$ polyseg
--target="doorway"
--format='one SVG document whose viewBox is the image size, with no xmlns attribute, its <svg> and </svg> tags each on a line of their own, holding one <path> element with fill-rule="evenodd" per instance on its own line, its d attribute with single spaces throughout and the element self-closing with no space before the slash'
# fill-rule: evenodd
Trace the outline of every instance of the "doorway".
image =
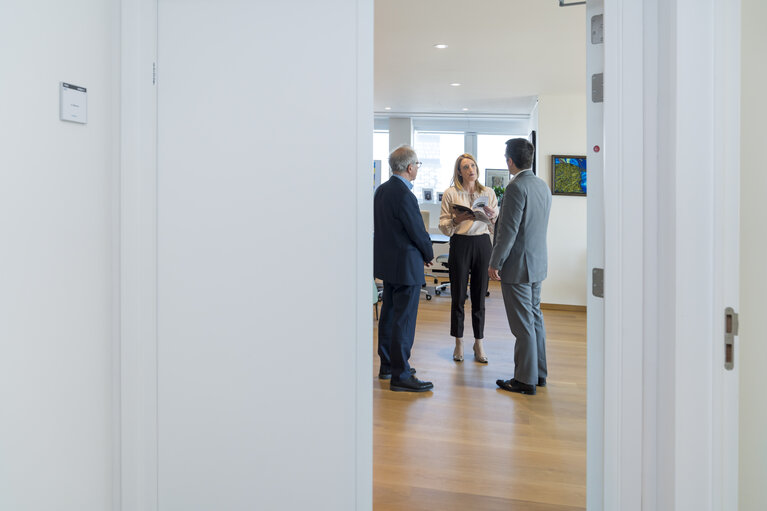
<svg viewBox="0 0 767 511">
<path fill-rule="evenodd" d="M 671 509 L 674 498 L 707 508 L 730 500 L 736 470 L 718 439 L 731 439 L 732 416 L 716 412 L 735 402 L 729 390 L 734 373 L 714 373 L 725 355 L 719 340 L 724 327 L 723 299 L 715 291 L 732 281 L 722 269 L 733 254 L 722 252 L 737 231 L 720 222 L 733 210 L 732 177 L 724 175 L 738 141 L 732 117 L 738 113 L 735 73 L 713 71 L 737 63 L 737 4 L 711 1 L 689 6 L 648 1 L 641 4 L 607 0 L 605 34 L 620 42 L 605 54 L 606 71 L 617 78 L 605 82 L 605 95 L 616 107 L 604 113 L 613 129 L 605 131 L 605 166 L 614 169 L 604 184 L 610 204 L 606 221 L 607 240 L 605 294 L 614 306 L 606 313 L 605 379 L 604 496 L 606 509 L 631 509 L 644 500 Z M 240 474 L 260 473 L 291 454 L 306 472 L 296 471 L 280 480 L 272 471 L 264 480 L 276 482 L 257 497 L 265 501 L 289 497 L 285 508 L 300 508 L 302 497 L 316 505 L 318 494 L 343 499 L 337 509 L 369 507 L 371 406 L 365 388 L 369 388 L 372 351 L 362 340 L 369 336 L 370 253 L 367 201 L 355 199 L 356 223 L 333 240 L 356 232 L 355 244 L 336 254 L 355 254 L 347 268 L 304 266 L 325 276 L 328 269 L 353 268 L 355 285 L 345 291 L 360 304 L 328 300 L 321 305 L 338 324 L 339 302 L 355 312 L 350 334 L 335 339 L 334 350 L 316 350 L 313 308 L 290 325 L 306 331 L 290 339 L 304 376 L 319 366 L 339 369 L 317 385 L 337 399 L 339 415 L 312 407 L 326 396 L 303 393 L 306 379 L 290 380 L 288 387 L 274 386 L 269 403 L 294 403 L 310 397 L 306 410 L 317 410 L 311 433 L 296 409 L 264 415 L 294 434 L 290 444 L 281 437 L 256 445 L 245 442 L 229 459 L 216 458 L 208 440 L 238 425 L 237 406 L 224 409 L 209 423 L 211 436 L 186 439 L 198 455 L 183 468 L 187 476 L 203 465 L 220 467 L 218 477 L 232 470 L 234 485 L 194 487 L 195 491 L 245 502 L 255 502 Z M 156 505 L 158 492 L 171 499 L 190 486 L 159 486 L 157 474 L 157 416 L 167 412 L 157 398 L 157 338 L 157 209 L 168 206 L 156 197 L 158 140 L 152 128 L 157 112 L 155 75 L 162 83 L 163 63 L 156 60 L 156 1 L 125 1 L 123 132 L 124 149 L 123 232 L 123 417 L 123 481 L 123 499 Z M 359 169 L 369 168 L 369 102 L 364 90 L 372 90 L 372 47 L 364 37 L 373 22 L 372 3 L 340 2 L 323 6 L 346 24 L 363 28 L 352 36 L 342 31 L 318 34 L 316 40 L 332 46 L 335 76 L 350 78 L 328 87 L 337 92 L 358 78 L 354 90 L 338 98 L 344 121 L 340 132 L 306 130 L 303 135 L 332 145 L 345 127 L 355 129 L 343 139 L 354 142 L 355 157 L 332 168 L 363 198 L 373 181 L 360 177 Z M 326 12 L 283 12 L 273 5 L 268 12 L 253 13 L 252 19 L 282 22 L 264 28 L 269 35 L 283 24 L 299 31 L 294 41 L 303 41 Z M 294 85 L 278 91 L 294 128 L 308 118 L 316 128 L 328 111 L 313 107 L 293 116 L 296 97 L 321 99 L 328 90 L 319 79 L 301 97 Z M 310 492 L 324 459 L 310 455 L 318 423 L 330 433 L 322 441 L 338 446 L 334 459 L 343 467 L 327 485 Z M 250 105 L 260 104 L 263 81 L 246 90 L 232 88 L 211 58 L 208 85 L 223 93 L 216 98 L 238 98 Z M 279 76 L 284 59 L 306 54 L 293 40 L 269 46 L 249 26 L 242 33 L 254 34 L 253 45 L 281 49 L 262 58 Z M 318 172 L 316 155 L 297 173 L 303 183 L 333 191 Z M 674 49 L 645 75 L 635 65 L 645 55 L 656 55 L 659 44 Z M 199 123 L 225 126 L 227 117 L 243 112 L 242 105 L 231 105 Z M 214 11 L 208 19 L 220 20 L 221 41 L 232 41 L 234 21 Z M 229 379 L 228 365 L 208 364 L 200 377 Z M 217 267 L 206 263 L 176 276 L 180 281 L 215 272 Z M 672 160 L 678 166 L 666 168 L 662 183 L 641 171 Z M 325 77 L 328 71 L 306 61 L 302 76 L 288 83 L 306 84 L 306 69 Z M 693 27 L 714 25 L 714 20 L 723 21 L 724 30 L 699 33 Z M 339 431 L 328 426 L 346 411 L 352 416 Z M 712 158 L 699 158 L 700 140 L 723 142 L 704 146 Z M 296 167 L 274 160 L 272 168 L 286 174 Z M 652 280 L 643 280 L 638 289 L 629 285 L 640 270 Z M 253 363 L 274 364 L 274 358 L 254 353 Z M 214 218 L 227 219 L 227 203 L 212 211 Z M 298 286 L 307 283 L 302 273 L 284 277 Z M 181 54 L 181 61 L 193 67 L 199 54 Z M 196 394 L 169 396 L 192 405 Z M 195 229 L 180 216 L 176 229 Z M 633 229 L 638 215 L 641 226 L 657 226 L 657 230 Z M 278 132 L 268 131 L 260 142 L 272 140 Z M 309 204 L 323 205 L 314 196 L 304 196 Z M 348 208 L 332 211 L 347 219 Z M 291 155 L 297 144 L 279 153 Z M 210 336 L 220 344 L 228 336 Z M 712 79 L 699 83 L 700 72 Z M 358 371 L 345 379 L 350 366 Z M 257 416 L 245 408 L 246 419 Z M 337 161 L 335 153 L 322 160 Z M 240 158 L 248 162 L 253 150 Z M 299 485 L 304 494 L 290 491 Z"/>
<path fill-rule="evenodd" d="M 500 287 L 491 287 L 487 302 L 485 346 L 491 362 L 486 366 L 472 362 L 470 338 L 464 363 L 452 362 L 452 339 L 449 335 L 449 296 L 437 296 L 419 305 L 419 324 L 412 359 L 420 377 L 436 384 L 432 397 L 415 396 L 412 400 L 391 395 L 385 382 L 374 381 L 374 502 L 378 511 L 397 504 L 417 506 L 418 498 L 440 498 L 476 509 L 521 505 L 559 505 L 584 509 L 586 505 L 586 216 L 586 197 L 556 195 L 552 205 L 549 277 L 543 286 L 543 301 L 561 308 L 546 310 L 552 383 L 535 397 L 518 399 L 496 389 L 495 380 L 513 375 L 513 343 L 503 309 Z M 419 144 L 418 135 L 431 129 L 433 145 L 448 146 L 442 139 L 479 133 L 505 123 L 507 137 L 497 141 L 493 153 L 502 158 L 505 139 L 535 131 L 538 135 L 537 172 L 550 185 L 551 155 L 586 155 L 586 49 L 582 44 L 587 14 L 584 7 L 561 8 L 554 3 L 528 3 L 488 2 L 467 11 L 458 3 L 440 3 L 440 18 L 431 16 L 428 2 L 413 11 L 411 4 L 378 1 L 376 15 L 376 63 L 386 63 L 376 70 L 376 129 L 386 130 L 386 120 L 396 119 L 396 129 L 389 134 L 389 150 L 404 142 L 413 144 L 421 162 L 431 158 L 433 147 Z M 432 173 L 420 174 L 413 190 L 430 189 L 440 193 L 449 184 L 454 158 L 472 145 L 466 142 L 440 165 L 445 182 L 431 181 Z M 568 79 L 558 81 L 557 87 L 530 85 L 530 74 L 538 73 L 545 81 L 553 68 Z M 396 66 L 418 69 L 417 77 L 396 89 Z M 431 230 L 436 230 L 441 205 L 419 198 L 421 209 L 430 210 Z M 461 25 L 483 26 L 468 37 L 450 23 L 451 14 L 457 16 Z M 516 16 L 527 23 L 516 35 L 504 28 L 504 21 Z M 480 169 L 495 167 L 490 156 L 480 154 L 474 146 Z M 395 25 L 408 34 L 417 28 L 417 35 L 400 41 Z M 510 96 L 513 89 L 520 97 L 487 102 L 486 97 Z M 525 459 L 536 468 L 525 475 L 521 459 Z M 549 501 L 541 501 L 547 482 L 551 488 Z M 445 80 L 442 69 L 455 70 L 453 78 Z M 511 76 L 502 75 L 496 68 L 509 68 Z M 526 69 L 521 81 L 517 69 Z M 431 468 L 423 471 L 420 459 Z M 499 423 L 508 427 L 499 434 Z M 423 438 L 421 444 L 408 437 Z M 539 49 L 533 56 L 528 48 Z"/>
</svg>

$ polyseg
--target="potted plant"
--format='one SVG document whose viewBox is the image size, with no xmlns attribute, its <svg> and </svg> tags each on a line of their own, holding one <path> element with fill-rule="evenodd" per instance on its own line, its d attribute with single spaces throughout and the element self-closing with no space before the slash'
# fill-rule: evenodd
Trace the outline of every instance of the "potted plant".
<svg viewBox="0 0 767 511">
<path fill-rule="evenodd" d="M 501 186 L 494 186 L 492 187 L 497 197 L 499 206 L 503 197 L 505 190 L 505 188 Z"/>
</svg>

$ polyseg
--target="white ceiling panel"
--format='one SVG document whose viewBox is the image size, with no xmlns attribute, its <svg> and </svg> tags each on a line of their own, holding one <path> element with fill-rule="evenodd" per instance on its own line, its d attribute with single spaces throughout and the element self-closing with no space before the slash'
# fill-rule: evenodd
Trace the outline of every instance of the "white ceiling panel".
<svg viewBox="0 0 767 511">
<path fill-rule="evenodd" d="M 528 114 L 539 94 L 585 94 L 586 39 L 587 35 L 585 6 L 559 7 L 558 0 L 375 0 L 375 112 L 386 113 L 386 107 L 397 113 L 420 112 L 474 114 Z M 446 49 L 433 48 L 438 43 L 448 44 Z M 462 83 L 460 87 L 449 86 L 453 82 Z"/>
</svg>

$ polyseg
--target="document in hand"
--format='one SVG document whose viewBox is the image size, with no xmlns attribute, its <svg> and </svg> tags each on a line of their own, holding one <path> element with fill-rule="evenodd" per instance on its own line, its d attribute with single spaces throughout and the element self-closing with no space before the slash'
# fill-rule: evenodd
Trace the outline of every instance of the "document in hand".
<svg viewBox="0 0 767 511">
<path fill-rule="evenodd" d="M 462 205 L 454 204 L 452 207 L 455 213 L 459 213 L 464 212 L 468 213 L 476 220 L 491 224 L 491 220 L 488 218 L 483 209 L 487 205 L 488 201 L 487 197 L 481 196 L 474 201 L 471 208 Z"/>
</svg>

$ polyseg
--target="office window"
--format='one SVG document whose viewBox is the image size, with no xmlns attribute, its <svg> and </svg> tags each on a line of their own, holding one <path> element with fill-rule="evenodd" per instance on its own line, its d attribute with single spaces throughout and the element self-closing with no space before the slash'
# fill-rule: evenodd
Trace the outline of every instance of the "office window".
<svg viewBox="0 0 767 511">
<path fill-rule="evenodd" d="M 373 139 L 373 160 L 381 160 L 381 183 L 386 182 L 389 177 L 389 167 L 388 163 L 389 149 L 389 131 L 375 131 Z"/>
<path fill-rule="evenodd" d="M 413 191 L 419 200 L 423 200 L 423 189 L 428 188 L 433 190 L 434 202 L 438 198 L 438 193 L 443 192 L 450 186 L 453 175 L 454 164 L 457 157 L 464 152 L 464 132 L 455 133 L 415 131 L 414 136 L 414 147 L 422 164 L 415 181 Z"/>
<path fill-rule="evenodd" d="M 485 184 L 485 169 L 507 169 L 505 158 L 505 142 L 512 138 L 528 138 L 524 135 L 499 135 L 477 134 L 477 153 L 476 157 L 480 168 L 480 177 L 482 184 Z"/>
</svg>

